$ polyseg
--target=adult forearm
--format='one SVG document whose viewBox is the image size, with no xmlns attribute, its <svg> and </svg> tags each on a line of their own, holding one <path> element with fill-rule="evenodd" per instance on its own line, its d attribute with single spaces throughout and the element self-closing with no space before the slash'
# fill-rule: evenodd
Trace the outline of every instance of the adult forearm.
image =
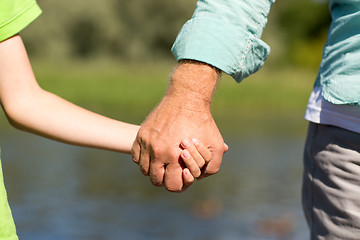
<svg viewBox="0 0 360 240">
<path fill-rule="evenodd" d="M 167 92 L 164 98 L 170 97 L 175 98 L 179 100 L 181 104 L 186 104 L 186 106 L 191 107 L 191 106 L 196 107 L 200 104 L 209 109 L 211 103 L 212 97 L 216 89 L 219 80 L 220 72 L 219 70 L 205 63 L 189 60 L 185 60 L 180 62 L 171 77 L 171 81 Z"/>
</svg>

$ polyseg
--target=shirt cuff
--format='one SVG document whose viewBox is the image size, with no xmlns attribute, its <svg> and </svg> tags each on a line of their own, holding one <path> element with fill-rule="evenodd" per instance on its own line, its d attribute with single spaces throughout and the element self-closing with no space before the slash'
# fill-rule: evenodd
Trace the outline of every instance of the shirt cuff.
<svg viewBox="0 0 360 240">
<path fill-rule="evenodd" d="M 244 30 L 232 25 L 216 19 L 208 18 L 193 18 L 185 24 L 179 33 L 172 48 L 172 52 L 177 60 L 189 59 L 204 62 L 218 68 L 228 74 L 232 76 L 235 80 L 239 82 L 261 68 L 270 52 L 270 47 L 264 42 L 256 36 Z"/>
</svg>

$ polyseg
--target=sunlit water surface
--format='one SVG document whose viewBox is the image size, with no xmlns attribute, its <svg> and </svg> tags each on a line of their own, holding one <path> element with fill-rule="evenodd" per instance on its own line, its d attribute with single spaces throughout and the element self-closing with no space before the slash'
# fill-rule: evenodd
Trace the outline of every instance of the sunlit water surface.
<svg viewBox="0 0 360 240">
<path fill-rule="evenodd" d="M 266 136 L 253 138 L 225 137 L 231 149 L 224 157 L 221 170 L 218 174 L 196 183 L 186 192 L 179 194 L 169 193 L 163 189 L 152 186 L 147 177 L 144 177 L 128 155 L 69 146 L 24 133 L 10 132 L 2 133 L 1 141 L 3 168 L 11 206 L 21 240 L 112 240 L 116 239 L 147 240 L 181 240 L 185 239 L 208 240 L 229 240 L 242 239 L 246 240 L 279 239 L 299 240 L 308 239 L 308 232 L 301 208 L 300 195 L 301 186 L 303 137 Z"/>
</svg>

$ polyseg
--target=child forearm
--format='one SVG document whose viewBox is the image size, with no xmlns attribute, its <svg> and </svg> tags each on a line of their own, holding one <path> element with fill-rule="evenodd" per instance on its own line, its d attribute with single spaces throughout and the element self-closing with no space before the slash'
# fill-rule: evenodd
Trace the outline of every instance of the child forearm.
<svg viewBox="0 0 360 240">
<path fill-rule="evenodd" d="M 36 81 L 24 47 L 21 39 L 18 35 L 0 43 L 0 100 L 9 120 L 15 127 L 43 136 L 63 142 L 78 145 L 105 149 L 129 153 L 133 142 L 137 133 L 138 126 L 117 121 L 86 110 L 68 102 L 65 100 L 40 88 Z"/>
<path fill-rule="evenodd" d="M 27 131 L 49 138 L 66 143 L 128 153 L 130 153 L 131 147 L 138 130 L 138 126 L 114 120 L 89 111 L 73 104 L 51 93 L 39 89 L 28 96 L 22 97 L 22 99 L 12 103 L 13 107 L 8 107 L 6 112 L 12 125 L 19 129 Z"/>
</svg>

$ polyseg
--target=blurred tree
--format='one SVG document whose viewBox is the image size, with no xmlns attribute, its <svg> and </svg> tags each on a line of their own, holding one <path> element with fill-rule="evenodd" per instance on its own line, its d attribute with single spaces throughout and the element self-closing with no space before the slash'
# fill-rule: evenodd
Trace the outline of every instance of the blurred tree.
<svg viewBox="0 0 360 240">
<path fill-rule="evenodd" d="M 155 57 L 171 57 L 170 48 L 180 28 L 191 16 L 195 8 L 196 0 L 100 0 L 37 0 L 43 11 L 43 15 L 22 32 L 30 55 L 47 59 L 66 60 L 70 58 L 77 59 L 112 58 L 130 61 L 148 60 Z M 275 45 L 277 41 L 283 50 L 274 54 L 282 53 L 281 58 L 288 62 L 312 66 L 317 66 L 330 19 L 326 3 L 321 3 L 310 0 L 278 0 L 272 10 L 267 35 L 269 45 Z"/>
<path fill-rule="evenodd" d="M 291 61 L 289 63 L 318 68 L 321 57 L 322 49 L 325 42 L 329 26 L 331 21 L 331 17 L 328 8 L 328 1 L 320 0 L 291 0 L 285 1 L 279 0 L 274 7 L 274 11 L 276 11 L 274 18 L 274 24 L 278 26 L 284 34 L 281 34 L 284 38 L 282 42 L 286 50 L 286 61 Z"/>
<path fill-rule="evenodd" d="M 171 55 L 169 50 L 178 32 L 185 21 L 190 18 L 195 6 L 195 0 L 176 0 L 172 1 L 164 0 L 105 0 L 101 1 L 93 0 L 79 0 L 75 1 L 69 0 L 37 0 L 44 14 L 22 33 L 26 42 L 29 53 L 34 56 L 40 56 L 48 58 L 76 58 L 113 57 L 128 60 L 138 60 L 153 57 L 162 57 Z"/>
</svg>

